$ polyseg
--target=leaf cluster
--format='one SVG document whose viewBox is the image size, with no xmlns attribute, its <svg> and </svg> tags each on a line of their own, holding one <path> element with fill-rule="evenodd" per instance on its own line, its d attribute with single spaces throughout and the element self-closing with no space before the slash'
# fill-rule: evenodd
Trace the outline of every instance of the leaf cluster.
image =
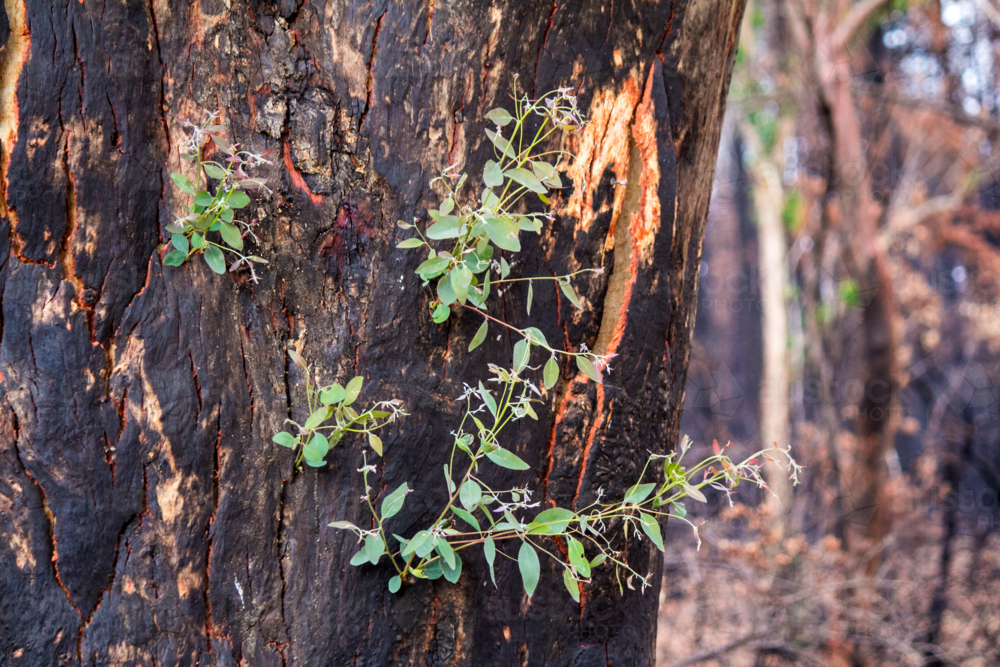
<svg viewBox="0 0 1000 667">
<path fill-rule="evenodd" d="M 192 134 L 181 155 L 183 160 L 194 163 L 194 180 L 179 172 L 170 174 L 174 185 L 184 194 L 191 198 L 186 214 L 167 225 L 172 250 L 163 257 L 163 264 L 169 266 L 181 266 L 193 255 L 200 253 L 213 272 L 221 274 L 227 271 L 226 251 L 236 256 L 236 261 L 229 264 L 228 270 L 234 272 L 243 267 L 250 269 L 253 280 L 257 280 L 253 264 L 267 264 L 266 260 L 254 254 L 243 254 L 246 236 L 257 239 L 252 230 L 252 223 L 237 218 L 237 211 L 246 208 L 251 201 L 246 191 L 252 189 L 266 189 L 264 179 L 249 177 L 245 170 L 263 164 L 271 164 L 267 159 L 271 151 L 259 154 L 239 149 L 224 138 L 225 127 L 217 123 L 218 114 L 214 114 L 203 126 L 190 125 Z M 219 161 L 202 159 L 208 141 L 225 157 Z"/>
<path fill-rule="evenodd" d="M 296 467 L 300 468 L 303 461 L 310 467 L 323 467 L 326 463 L 326 457 L 330 450 L 338 444 L 346 433 L 361 433 L 366 435 L 370 447 L 381 457 L 383 449 L 382 442 L 376 432 L 406 413 L 400 407 L 399 401 L 393 400 L 380 402 L 370 409 L 358 412 L 353 406 L 361 393 L 364 377 L 356 376 L 344 386 L 336 383 L 318 387 L 312 380 L 312 370 L 297 351 L 289 348 L 288 353 L 293 362 L 302 370 L 306 378 L 306 393 L 309 413 L 303 424 L 290 419 L 285 422 L 294 428 L 294 432 L 282 431 L 273 436 L 273 442 L 296 452 Z"/>
</svg>

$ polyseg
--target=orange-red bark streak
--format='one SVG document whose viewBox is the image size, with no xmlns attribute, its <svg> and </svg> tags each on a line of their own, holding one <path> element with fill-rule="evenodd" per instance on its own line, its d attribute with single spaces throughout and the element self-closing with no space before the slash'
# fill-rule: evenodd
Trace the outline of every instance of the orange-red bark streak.
<svg viewBox="0 0 1000 667">
<path fill-rule="evenodd" d="M 284 163 L 294 186 L 308 196 L 314 205 L 318 206 L 322 205 L 323 197 L 312 192 L 301 174 L 294 165 L 292 161 L 289 142 L 285 140 L 284 147 Z"/>
</svg>

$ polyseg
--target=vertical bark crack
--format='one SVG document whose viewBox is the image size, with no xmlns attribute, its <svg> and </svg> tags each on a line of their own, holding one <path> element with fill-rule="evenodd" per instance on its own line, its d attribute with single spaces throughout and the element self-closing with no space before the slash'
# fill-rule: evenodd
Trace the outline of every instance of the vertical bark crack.
<svg viewBox="0 0 1000 667">
<path fill-rule="evenodd" d="M 547 45 L 549 34 L 553 25 L 555 15 L 558 9 L 558 0 L 553 0 L 553 6 L 549 16 L 543 37 L 539 45 L 537 53 L 533 81 L 532 96 L 535 97 L 535 90 L 537 86 L 538 71 L 540 64 L 541 58 Z"/>
<path fill-rule="evenodd" d="M 366 65 L 367 74 L 366 85 L 366 91 L 367 93 L 365 106 L 359 120 L 358 130 L 359 134 L 363 132 L 365 120 L 370 109 L 372 101 L 373 83 L 374 83 L 373 68 L 378 48 L 378 39 L 381 28 L 383 18 L 388 10 L 388 3 L 386 9 L 378 17 L 376 21 L 372 43 L 372 48 L 371 55 Z"/>
</svg>

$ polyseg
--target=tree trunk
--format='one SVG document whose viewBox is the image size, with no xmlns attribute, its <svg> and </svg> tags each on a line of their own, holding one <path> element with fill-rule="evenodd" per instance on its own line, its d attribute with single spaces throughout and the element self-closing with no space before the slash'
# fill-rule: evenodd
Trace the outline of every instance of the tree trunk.
<svg viewBox="0 0 1000 667">
<path fill-rule="evenodd" d="M 577 606 L 565 593 L 557 568 L 543 564 L 541 585 L 529 602 L 513 564 L 500 557 L 495 591 L 483 563 L 471 558 L 459 584 L 423 582 L 386 592 L 387 566 L 353 568 L 354 536 L 326 527 L 331 520 L 363 521 L 360 443 L 345 439 L 324 468 L 294 472 L 290 452 L 270 442 L 286 417 L 302 415 L 303 377 L 286 361 L 286 342 L 297 340 L 327 381 L 364 374 L 369 399 L 400 398 L 410 415 L 387 432 L 379 483 L 386 489 L 407 481 L 417 491 L 392 528 L 405 536 L 430 518 L 463 383 L 485 379 L 486 360 L 511 358 L 506 335 L 465 353 L 480 320 L 459 314 L 441 327 L 427 318 L 430 296 L 414 274 L 418 254 L 395 249 L 396 220 L 423 217 L 434 200 L 428 182 L 452 162 L 475 176 L 490 154 L 483 113 L 507 105 L 514 75 L 528 95 L 572 85 L 590 122 L 568 145 L 580 158 L 564 175 L 573 184 L 552 200 L 555 220 L 518 255 L 520 275 L 551 275 L 593 265 L 607 268 L 579 286 L 590 309 L 574 312 L 555 289 L 535 289 L 532 321 L 524 315 L 524 290 L 507 289 L 495 313 L 518 326 L 533 325 L 573 350 L 582 343 L 619 354 L 603 386 L 585 383 L 567 366 L 535 428 L 520 428 L 507 445 L 533 467 L 501 481 L 535 486 L 539 495 L 567 506 L 590 501 L 598 487 L 621 494 L 650 450 L 668 451 L 677 438 L 703 231 L 723 110 L 744 3 L 696 0 L 655 3 L 423 2 L 274 1 L 128 2 L 6 0 L 8 35 L 0 69 L 0 301 L 0 475 L 0 650 L 4 665 L 650 665 L 653 661 L 660 560 L 645 546 L 627 555 L 632 566 L 654 572 L 655 588 L 642 595 L 596 578 Z M 221 108 L 230 140 L 280 156 L 268 177 L 274 195 L 255 195 L 249 210 L 261 223 L 259 254 L 270 260 L 256 285 L 243 274 L 214 275 L 202 262 L 164 267 L 165 229 L 183 205 L 170 181 L 187 120 L 197 122 Z"/>
</svg>

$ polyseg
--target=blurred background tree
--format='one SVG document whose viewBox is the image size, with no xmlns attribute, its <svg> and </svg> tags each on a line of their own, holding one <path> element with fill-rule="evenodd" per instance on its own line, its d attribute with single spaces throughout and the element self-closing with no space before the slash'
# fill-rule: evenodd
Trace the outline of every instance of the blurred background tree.
<svg viewBox="0 0 1000 667">
<path fill-rule="evenodd" d="M 774 486 L 781 503 L 747 491 L 732 508 L 720 504 L 703 509 L 705 544 L 699 553 L 680 539 L 670 540 L 661 604 L 659 664 L 841 664 L 983 665 L 1000 663 L 1000 446 L 1000 131 L 997 96 L 1000 8 L 996 0 L 752 0 L 746 13 L 706 233 L 699 303 L 682 430 L 701 444 L 730 438 L 746 449 L 789 440 L 808 471 L 797 489 Z"/>
</svg>

